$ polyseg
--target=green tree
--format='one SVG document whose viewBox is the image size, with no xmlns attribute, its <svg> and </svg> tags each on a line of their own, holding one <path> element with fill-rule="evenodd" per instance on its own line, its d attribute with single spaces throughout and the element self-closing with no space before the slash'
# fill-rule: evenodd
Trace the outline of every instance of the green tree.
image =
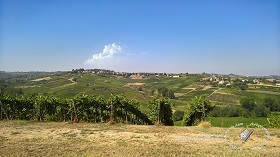
<svg viewBox="0 0 280 157">
<path fill-rule="evenodd" d="M 151 121 L 156 122 L 159 124 L 161 124 L 171 126 L 173 125 L 172 114 L 171 104 L 169 100 L 165 98 L 156 98 L 151 101 L 150 102 L 148 108 L 149 106 L 150 112 L 150 117 Z"/>
<path fill-rule="evenodd" d="M 201 121 L 203 120 L 204 116 L 206 116 L 212 109 L 213 111 L 214 105 L 212 105 L 208 99 L 207 95 L 202 95 L 200 96 L 194 96 L 196 97 L 192 99 L 190 103 L 190 108 L 185 112 L 184 121 L 184 125 L 189 126 L 196 125 Z"/>
<path fill-rule="evenodd" d="M 263 103 L 265 107 L 266 107 L 271 111 L 280 111 L 279 105 L 275 102 L 275 100 L 269 97 L 268 97 L 264 99 Z"/>
<path fill-rule="evenodd" d="M 268 108 L 261 104 L 260 104 L 256 106 L 253 111 L 254 116 L 259 117 L 267 117 L 269 113 L 270 113 Z"/>
<path fill-rule="evenodd" d="M 165 87 L 159 87 L 157 90 L 157 94 L 160 96 L 172 99 L 175 99 L 175 95 L 174 92 Z"/>
<path fill-rule="evenodd" d="M 241 106 L 247 110 L 251 112 L 256 106 L 255 100 L 253 98 L 249 97 L 245 97 L 244 99 L 243 97 L 240 101 Z"/>
</svg>

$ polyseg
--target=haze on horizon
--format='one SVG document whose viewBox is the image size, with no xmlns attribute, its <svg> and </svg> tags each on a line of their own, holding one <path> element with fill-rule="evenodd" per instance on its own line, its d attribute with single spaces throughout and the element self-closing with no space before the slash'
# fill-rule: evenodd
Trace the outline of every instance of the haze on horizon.
<svg viewBox="0 0 280 157">
<path fill-rule="evenodd" d="M 216 0 L 210 1 L 204 0 L 196 1 L 192 0 L 182 1 L 177 0 L 173 1 L 148 0 L 140 1 L 115 1 L 109 0 L 99 1 L 83 0 L 85 1 L 63 0 L 57 1 L 53 0 L 43 1 L 29 0 L 25 1 L 15 0 L 0 0 L 0 71 L 61 71 L 79 68 L 92 69 L 96 68 L 109 69 L 116 71 L 137 72 L 170 72 L 209 73 L 251 75 L 280 75 L 280 0 L 240 0 L 230 1 Z"/>
</svg>

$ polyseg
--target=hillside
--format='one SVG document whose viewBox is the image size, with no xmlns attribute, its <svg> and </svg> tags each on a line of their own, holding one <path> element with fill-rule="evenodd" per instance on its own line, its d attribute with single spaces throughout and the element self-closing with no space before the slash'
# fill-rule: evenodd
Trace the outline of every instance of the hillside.
<svg viewBox="0 0 280 157">
<path fill-rule="evenodd" d="M 211 75 L 203 74 L 181 74 L 180 77 L 173 77 L 176 75 L 165 75 L 163 74 L 159 76 L 155 74 L 151 75 L 135 74 L 126 75 L 112 72 L 101 74 L 97 72 L 89 73 L 58 72 L 52 73 L 39 73 L 20 73 L 16 74 L 12 73 L 1 73 L 1 79 L 9 78 L 10 82 L 9 86 L 23 93 L 49 93 L 61 98 L 67 98 L 72 97 L 79 93 L 84 93 L 90 95 L 101 95 L 106 97 L 112 93 L 117 94 L 122 94 L 130 98 L 135 99 L 141 103 L 142 110 L 147 110 L 147 105 L 152 98 L 164 93 L 168 97 L 172 97 L 171 101 L 173 105 L 173 109 L 178 110 L 176 109 L 184 110 L 188 107 L 188 103 L 193 97 L 204 94 L 207 94 L 212 102 L 223 105 L 227 104 L 234 105 L 239 105 L 239 100 L 242 98 L 247 96 L 252 97 L 256 100 L 256 103 L 262 103 L 263 99 L 267 97 L 270 97 L 274 99 L 278 102 L 280 102 L 280 87 L 269 85 L 254 85 L 247 82 L 248 86 L 245 90 L 241 90 L 238 86 L 229 86 L 221 85 L 216 82 L 212 82 L 206 79 Z"/>
</svg>

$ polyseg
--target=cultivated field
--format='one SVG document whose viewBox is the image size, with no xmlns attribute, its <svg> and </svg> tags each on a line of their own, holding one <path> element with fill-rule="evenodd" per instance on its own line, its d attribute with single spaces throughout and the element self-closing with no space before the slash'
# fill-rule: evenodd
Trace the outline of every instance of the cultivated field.
<svg viewBox="0 0 280 157">
<path fill-rule="evenodd" d="M 142 156 L 228 156 L 279 156 L 280 152 L 280 136 L 279 129 L 268 129 L 271 137 L 267 145 L 256 150 L 247 149 L 241 150 L 236 150 L 230 147 L 224 140 L 188 141 L 184 141 L 174 140 L 174 138 L 187 138 L 204 137 L 211 134 L 216 135 L 223 135 L 228 128 L 220 128 L 212 127 L 208 128 L 198 127 L 183 127 L 151 126 L 129 125 L 120 124 L 111 126 L 107 124 L 79 123 L 75 124 L 71 124 L 64 122 L 44 122 L 22 121 L 0 121 L 0 156 L 6 157 L 9 156 Z M 258 139 L 252 142 L 258 142 Z"/>
<path fill-rule="evenodd" d="M 264 97 L 270 97 L 280 102 L 280 98 L 279 96 L 280 92 L 279 87 L 265 86 L 261 86 L 249 84 L 249 88 L 246 90 L 241 90 L 236 88 L 216 87 L 210 84 L 210 82 L 200 81 L 203 77 L 202 75 L 194 76 L 185 76 L 178 78 L 172 78 L 165 76 L 157 77 L 153 76 L 141 77 L 140 79 L 138 75 L 132 75 L 132 77 L 126 77 L 113 75 L 101 76 L 94 74 L 66 74 L 47 75 L 41 78 L 32 78 L 22 85 L 14 87 L 22 88 L 24 93 L 51 93 L 56 96 L 61 98 L 72 97 L 79 93 L 85 93 L 89 95 L 98 95 L 107 96 L 112 93 L 117 94 L 123 94 L 129 98 L 135 99 L 139 101 L 143 110 L 145 110 L 148 103 L 155 94 L 153 91 L 159 88 L 164 87 L 175 93 L 176 99 L 172 102 L 177 106 L 173 106 L 174 108 L 187 109 L 187 103 L 193 98 L 198 95 L 207 94 L 210 100 L 217 103 L 237 105 L 239 104 L 239 100 L 244 97 L 253 97 L 258 104 L 262 103 Z M 73 82 L 74 77 L 76 81 Z"/>
</svg>

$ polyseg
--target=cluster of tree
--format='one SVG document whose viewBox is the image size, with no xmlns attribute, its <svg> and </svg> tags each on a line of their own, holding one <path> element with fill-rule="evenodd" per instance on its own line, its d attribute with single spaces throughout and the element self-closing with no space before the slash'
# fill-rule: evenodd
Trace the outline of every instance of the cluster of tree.
<svg viewBox="0 0 280 157">
<path fill-rule="evenodd" d="M 206 95 L 203 95 L 199 96 L 194 96 L 196 97 L 192 99 L 190 103 L 189 109 L 185 112 L 184 119 L 183 121 L 184 125 L 189 126 L 197 125 L 199 122 L 207 120 L 206 119 L 206 117 L 211 110 L 213 110 L 214 106 L 208 99 L 208 96 Z"/>
<path fill-rule="evenodd" d="M 247 117 L 253 116 L 260 117 L 267 117 L 270 113 L 271 112 L 276 112 L 280 111 L 280 105 L 276 103 L 277 102 L 273 99 L 268 97 L 263 100 L 262 103 L 258 104 L 256 102 L 253 98 L 249 97 L 244 97 L 246 98 L 242 98 L 240 101 L 241 106 L 233 105 L 229 105 L 217 106 L 211 111 L 210 115 L 214 117 L 240 117 L 238 116 Z"/>
<path fill-rule="evenodd" d="M 246 112 L 247 111 L 243 108 L 239 106 L 235 105 L 220 105 L 218 106 L 219 105 L 215 106 L 213 110 L 210 112 L 210 116 L 215 117 L 238 117 L 245 114 Z"/>
<path fill-rule="evenodd" d="M 152 95 L 154 95 L 167 98 L 174 99 L 175 99 L 175 96 L 174 91 L 167 89 L 169 88 L 164 87 L 161 87 L 157 88 L 158 89 L 152 91 Z"/>
<path fill-rule="evenodd" d="M 82 94 L 77 94 L 74 98 L 70 99 L 60 99 L 55 97 L 51 95 L 38 95 L 33 94 L 25 96 L 21 95 L 22 96 L 13 97 L 9 95 L 0 95 L 0 101 L 1 119 L 11 119 L 32 120 L 45 121 L 43 120 L 56 121 L 73 121 L 102 122 L 118 122 L 137 124 L 153 124 L 146 114 L 142 113 L 139 109 L 139 104 L 137 101 L 128 99 L 126 97 L 118 95 L 112 95 L 107 99 L 100 97 L 90 96 Z"/>
<path fill-rule="evenodd" d="M 254 99 L 254 98 L 249 97 L 245 97 L 240 100 L 240 103 L 243 108 L 246 109 L 247 113 L 247 115 L 244 115 L 248 117 L 249 116 L 266 117 L 271 113 L 269 112 L 280 111 L 280 105 L 276 103 L 276 101 L 274 99 L 270 98 L 269 97 L 264 99 L 262 103 L 258 104 L 256 102 Z"/>
<path fill-rule="evenodd" d="M 240 90 L 245 90 L 249 87 L 248 86 L 246 82 L 238 81 L 234 81 L 232 85 L 233 88 L 242 89 Z"/>
</svg>

